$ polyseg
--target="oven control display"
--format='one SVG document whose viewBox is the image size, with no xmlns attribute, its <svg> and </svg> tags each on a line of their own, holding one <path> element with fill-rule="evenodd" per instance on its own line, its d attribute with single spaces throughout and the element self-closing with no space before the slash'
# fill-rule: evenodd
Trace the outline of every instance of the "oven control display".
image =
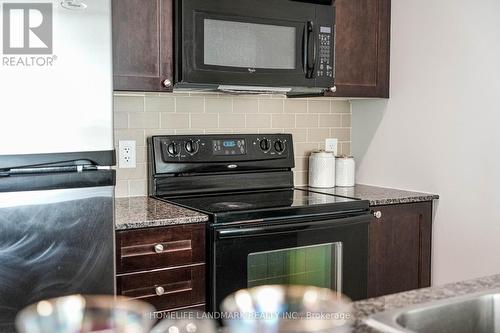
<svg viewBox="0 0 500 333">
<path fill-rule="evenodd" d="M 213 155 L 219 156 L 223 156 L 228 155 L 228 156 L 235 155 L 246 155 L 246 147 L 244 139 L 225 139 L 223 140 L 213 140 Z"/>
</svg>

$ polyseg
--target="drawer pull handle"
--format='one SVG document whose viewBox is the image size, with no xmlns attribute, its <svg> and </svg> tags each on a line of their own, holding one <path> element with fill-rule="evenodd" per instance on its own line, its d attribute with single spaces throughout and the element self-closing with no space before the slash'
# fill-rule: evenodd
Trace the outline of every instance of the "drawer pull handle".
<svg viewBox="0 0 500 333">
<path fill-rule="evenodd" d="M 165 293 L 165 289 L 163 287 L 159 286 L 155 288 L 155 291 L 158 296 L 160 296 L 164 294 Z"/>
<path fill-rule="evenodd" d="M 382 216 L 382 212 L 380 211 L 376 211 L 372 212 L 373 216 L 377 219 L 380 219 Z"/>
<path fill-rule="evenodd" d="M 154 247 L 154 249 L 156 253 L 160 253 L 164 251 L 164 246 L 161 244 L 156 244 Z"/>
</svg>

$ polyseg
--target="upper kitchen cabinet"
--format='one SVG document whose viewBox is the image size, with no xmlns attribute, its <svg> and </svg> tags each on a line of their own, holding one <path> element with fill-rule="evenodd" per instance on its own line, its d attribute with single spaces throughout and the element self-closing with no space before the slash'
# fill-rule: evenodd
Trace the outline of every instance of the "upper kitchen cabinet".
<svg viewBox="0 0 500 333">
<path fill-rule="evenodd" d="M 336 0 L 336 80 L 337 92 L 329 95 L 339 97 L 372 97 L 389 98 L 390 36 L 390 26 L 391 0 Z"/>
<path fill-rule="evenodd" d="M 114 90 L 143 91 L 171 91 L 173 79 L 173 45 L 172 36 L 173 7 L 172 0 L 113 0 L 112 4 L 113 16 L 114 79 Z"/>
<path fill-rule="evenodd" d="M 173 63 L 182 59 L 173 59 L 174 40 L 173 27 L 173 0 L 113 0 L 114 86 L 114 90 L 145 91 L 171 91 L 173 79 Z M 336 11 L 335 80 L 337 91 L 326 95 L 338 97 L 350 97 L 385 98 L 389 97 L 390 17 L 390 0 L 335 0 Z M 193 64 L 191 59 L 187 64 Z M 208 71 L 202 71 L 203 75 Z"/>
</svg>

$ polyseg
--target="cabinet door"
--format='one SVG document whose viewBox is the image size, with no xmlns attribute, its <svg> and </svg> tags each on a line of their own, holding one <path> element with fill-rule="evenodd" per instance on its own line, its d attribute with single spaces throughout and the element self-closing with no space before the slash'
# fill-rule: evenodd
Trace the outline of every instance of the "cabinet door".
<svg viewBox="0 0 500 333">
<path fill-rule="evenodd" d="M 379 211 L 381 215 L 380 219 L 374 218 L 370 226 L 370 239 L 368 297 L 373 297 L 426 287 L 430 286 L 431 258 L 432 202 L 371 207 L 375 211 Z"/>
<path fill-rule="evenodd" d="M 389 98 L 389 69 L 390 47 L 390 0 L 336 0 L 336 72 L 335 83 L 338 91 L 328 96 L 356 97 L 374 97 Z"/>
<path fill-rule="evenodd" d="M 172 87 L 165 87 L 164 81 L 173 79 L 172 53 L 173 47 L 172 36 L 172 0 L 113 0 L 113 20 L 114 90 L 147 91 L 170 91 Z"/>
</svg>

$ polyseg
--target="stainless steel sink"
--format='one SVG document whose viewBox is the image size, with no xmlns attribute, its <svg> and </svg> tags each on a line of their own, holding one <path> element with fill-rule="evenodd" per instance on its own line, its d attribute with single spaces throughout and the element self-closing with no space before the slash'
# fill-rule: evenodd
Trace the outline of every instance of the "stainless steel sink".
<svg viewBox="0 0 500 333">
<path fill-rule="evenodd" d="M 490 291 L 467 295 L 416 305 L 410 306 L 373 315 L 364 321 L 369 325 L 383 332 L 394 333 L 398 332 L 415 333 L 500 333 L 500 289 L 490 290 Z"/>
</svg>

